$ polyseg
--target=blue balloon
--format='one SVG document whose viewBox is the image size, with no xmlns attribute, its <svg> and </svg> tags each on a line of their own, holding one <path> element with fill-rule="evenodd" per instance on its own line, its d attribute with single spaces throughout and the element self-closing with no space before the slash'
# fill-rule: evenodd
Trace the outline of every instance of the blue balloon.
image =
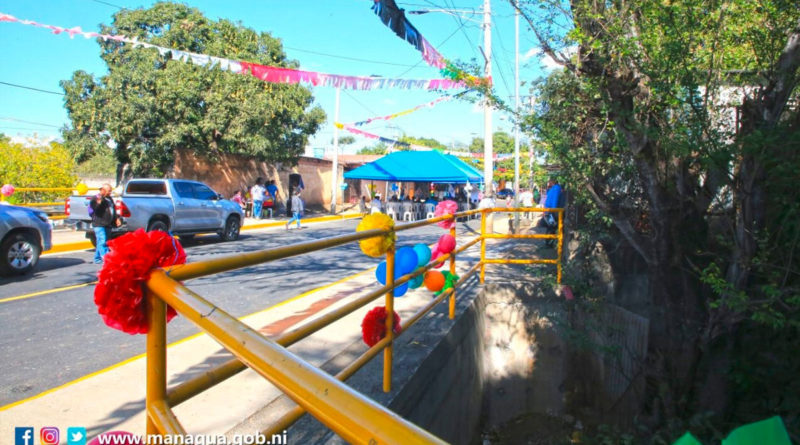
<svg viewBox="0 0 800 445">
<path fill-rule="evenodd" d="M 422 266 L 427 265 L 431 258 L 431 251 L 429 247 L 425 244 L 420 243 L 413 246 L 413 249 L 417 255 L 418 259 L 417 266 Z"/>
<path fill-rule="evenodd" d="M 407 274 L 413 271 L 418 265 L 418 258 L 414 249 L 410 247 L 401 247 L 397 252 L 395 258 L 395 268 L 401 272 L 401 275 Z"/>
<path fill-rule="evenodd" d="M 394 289 L 394 296 L 397 297 L 402 297 L 407 291 L 409 287 L 409 283 L 407 282 L 403 284 Z"/>
<path fill-rule="evenodd" d="M 386 261 L 382 261 L 375 270 L 375 278 L 380 283 L 384 285 L 386 284 Z M 397 270 L 395 267 L 394 276 L 396 279 L 399 275 L 397 274 Z"/>
</svg>

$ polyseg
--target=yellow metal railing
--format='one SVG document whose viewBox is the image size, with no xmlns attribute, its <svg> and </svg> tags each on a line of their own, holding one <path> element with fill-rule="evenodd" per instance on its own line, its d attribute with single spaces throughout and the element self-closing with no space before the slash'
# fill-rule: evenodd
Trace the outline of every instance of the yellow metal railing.
<svg viewBox="0 0 800 445">
<path fill-rule="evenodd" d="M 73 191 L 77 191 L 76 187 L 19 187 L 14 190 L 14 194 L 31 192 L 42 193 L 53 193 L 66 192 L 68 196 L 64 198 L 64 201 L 46 202 L 27 202 L 14 204 L 23 207 L 45 207 L 64 206 L 66 200 Z M 54 220 L 66 219 L 66 215 L 62 214 L 54 214 L 49 216 L 49 219 Z M 0 202 L 5 201 L 6 197 L 0 194 Z M 53 212 L 56 213 L 63 213 L 63 211 Z"/>
<path fill-rule="evenodd" d="M 494 208 L 470 211 L 399 225 L 391 230 L 372 230 L 178 266 L 152 272 L 147 284 L 150 324 L 147 342 L 147 386 L 146 405 L 148 434 L 186 434 L 171 408 L 250 367 L 300 405 L 261 432 L 267 437 L 280 433 L 307 412 L 348 441 L 354 443 L 443 443 L 440 439 L 402 418 L 342 383 L 383 350 L 384 356 L 383 391 L 391 391 L 394 332 L 393 316 L 386 316 L 386 336 L 335 376 L 329 375 L 289 352 L 286 348 L 384 295 L 387 314 L 394 313 L 393 289 L 430 270 L 437 262 L 395 279 L 394 249 L 386 253 L 386 284 L 339 307 L 324 315 L 285 332 L 273 340 L 267 338 L 185 287 L 181 281 L 294 256 L 378 236 L 478 214 L 482 215 L 481 234 L 466 242 L 449 254 L 438 257 L 440 261 L 449 261 L 450 273 L 456 272 L 456 256 L 481 241 L 481 260 L 475 264 L 449 289 L 441 293 L 401 324 L 401 335 L 447 297 L 450 320 L 455 319 L 456 289 L 479 270 L 482 283 L 486 264 L 557 264 L 559 283 L 561 279 L 561 251 L 563 236 L 563 211 L 559 209 L 519 208 Z M 166 304 L 170 305 L 232 353 L 236 357 L 168 390 L 166 384 Z M 558 214 L 559 229 L 555 235 L 496 235 L 486 231 L 486 219 L 491 212 L 534 212 L 549 211 Z M 486 259 L 486 240 L 497 238 L 558 239 L 558 258 L 553 260 L 521 259 Z M 449 232 L 456 237 L 455 224 Z"/>
</svg>

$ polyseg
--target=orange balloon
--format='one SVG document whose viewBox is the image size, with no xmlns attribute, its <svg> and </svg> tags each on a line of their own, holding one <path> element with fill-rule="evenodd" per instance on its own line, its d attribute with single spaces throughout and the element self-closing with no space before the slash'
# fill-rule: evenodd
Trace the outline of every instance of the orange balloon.
<svg viewBox="0 0 800 445">
<path fill-rule="evenodd" d="M 434 292 L 438 292 L 444 287 L 445 283 L 445 277 L 441 272 L 432 270 L 425 273 L 424 279 L 424 283 L 427 289 Z"/>
</svg>

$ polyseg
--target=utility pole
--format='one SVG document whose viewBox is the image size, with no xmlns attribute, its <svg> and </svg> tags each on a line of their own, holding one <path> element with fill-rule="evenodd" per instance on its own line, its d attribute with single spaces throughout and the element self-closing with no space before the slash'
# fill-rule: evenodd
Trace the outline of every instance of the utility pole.
<svg viewBox="0 0 800 445">
<path fill-rule="evenodd" d="M 514 153 L 514 196 L 515 208 L 520 206 L 519 200 L 520 162 L 520 138 L 519 119 L 520 97 L 519 86 L 520 82 L 519 77 L 519 12 L 515 8 L 515 100 L 515 117 L 514 126 L 515 130 Z M 514 212 L 514 230 L 519 232 L 520 216 L 520 212 Z"/>
<path fill-rule="evenodd" d="M 493 153 L 492 112 L 489 100 L 487 96 L 484 106 L 484 194 L 488 196 L 494 196 L 493 186 Z M 483 23 L 484 39 L 485 76 L 487 80 L 492 77 L 492 65 L 491 58 L 492 54 L 491 45 L 491 9 L 490 0 L 484 0 L 484 19 Z"/>
<path fill-rule="evenodd" d="M 338 149 L 339 143 L 338 126 L 334 124 L 333 149 L 332 174 L 331 184 L 332 190 L 330 210 L 332 214 L 336 214 L 336 207 L 338 188 Z M 339 122 L 340 94 L 341 88 L 337 86 L 335 97 L 335 113 L 334 122 L 335 124 Z"/>
</svg>

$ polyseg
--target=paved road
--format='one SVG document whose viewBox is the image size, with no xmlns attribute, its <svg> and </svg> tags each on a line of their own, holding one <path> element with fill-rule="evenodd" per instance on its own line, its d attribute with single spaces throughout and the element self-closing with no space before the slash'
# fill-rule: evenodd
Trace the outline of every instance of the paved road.
<svg viewBox="0 0 800 445">
<path fill-rule="evenodd" d="M 94 285 L 84 285 L 95 281 L 98 267 L 91 263 L 93 252 L 86 251 L 43 257 L 35 274 L 11 279 L 0 279 L 0 300 L 71 286 L 76 287 L 0 303 L 0 376 L 0 406 L 24 399 L 145 352 L 145 336 L 133 336 L 106 327 L 98 315 L 93 300 Z M 188 281 L 188 286 L 237 318 L 264 309 L 282 301 L 374 266 L 380 261 L 361 254 L 356 242 L 301 256 Z M 282 228 L 244 232 L 237 242 L 222 243 L 213 235 L 200 237 L 186 248 L 189 263 L 220 256 L 253 251 L 354 232 L 358 219 L 308 225 L 304 230 L 286 232 Z M 434 243 L 444 231 L 434 226 L 400 232 L 397 244 Z M 196 333 L 198 329 L 181 317 L 177 317 L 168 326 L 168 341 L 173 342 Z M 478 219 L 467 224 L 459 224 L 458 231 L 462 234 L 480 229 Z"/>
</svg>

